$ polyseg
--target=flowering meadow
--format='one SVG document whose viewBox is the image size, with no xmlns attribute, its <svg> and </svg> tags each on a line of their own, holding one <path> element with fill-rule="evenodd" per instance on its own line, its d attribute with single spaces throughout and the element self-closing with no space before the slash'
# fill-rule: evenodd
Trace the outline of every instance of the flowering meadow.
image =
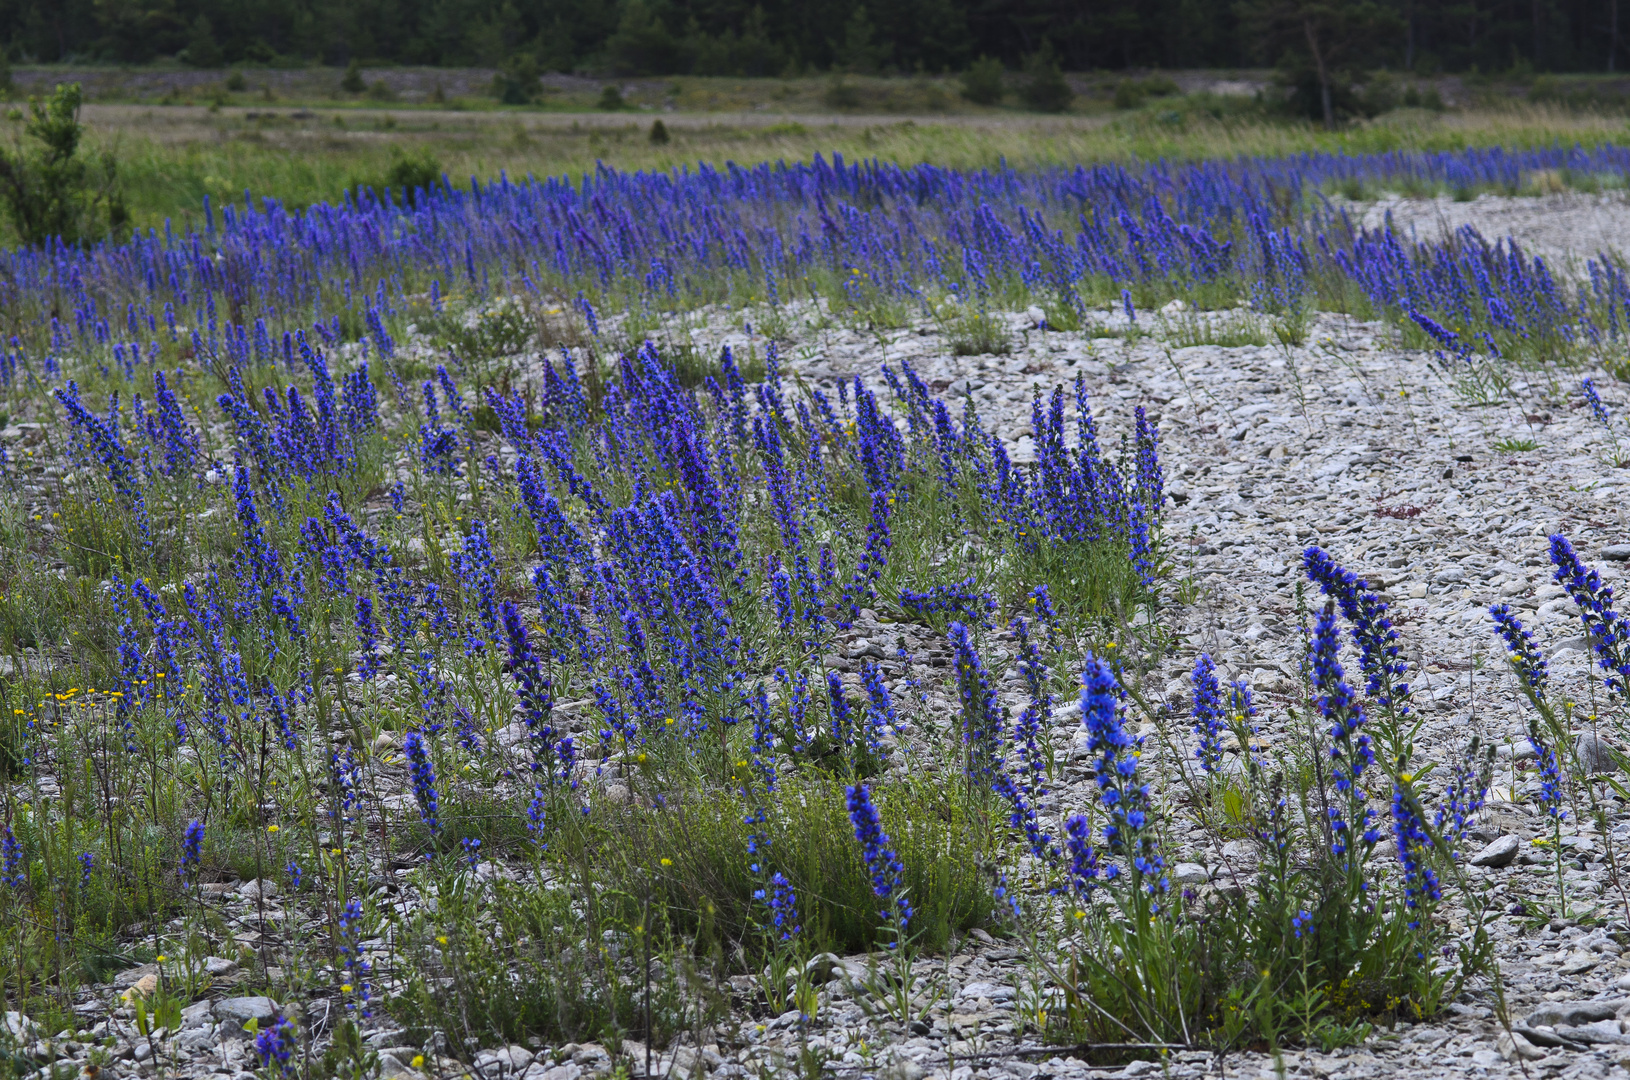
<svg viewBox="0 0 1630 1080">
<path fill-rule="evenodd" d="M 1031 965 L 1009 1030 L 1058 1044 L 1125 1045 L 1137 1053 L 1352 1043 L 1390 1017 L 1432 1017 L 1468 988 L 1500 989 L 1486 921 L 1498 913 L 1465 873 L 1464 846 L 1490 787 L 1492 749 L 1473 739 L 1446 765 L 1421 758 L 1410 655 L 1378 592 L 1317 545 L 1302 552 L 1301 684 L 1285 738 L 1268 745 L 1255 689 L 1179 639 L 1172 616 L 1196 600 L 1173 535 L 1159 427 L 1140 407 L 1112 429 L 1084 378 L 1033 398 L 1027 453 L 1005 443 L 974 402 L 893 361 L 869 378 L 815 385 L 787 341 L 799 320 L 878 331 L 929 320 L 958 354 L 1009 350 L 1015 310 L 1038 309 L 1025 333 L 1298 343 L 1320 309 L 1383 320 L 1479 401 L 1499 401 L 1518 377 L 1561 379 L 1586 363 L 1624 372 L 1630 283 L 1613 257 L 1561 268 L 1470 231 L 1432 240 L 1358 229 L 1340 207 L 1342 185 L 1519 190 L 1535 171 L 1622 175 L 1630 152 L 1607 148 L 978 172 L 832 162 L 438 186 L 289 212 L 269 197 L 208 209 L 204 231 L 7 253 L 1 275 L 0 427 L 0 706 L 0 981 L 8 1005 L 48 1031 L 86 1029 L 105 1005 L 163 1047 L 226 972 L 272 1004 L 243 1028 L 267 1076 L 371 1076 L 383 1045 L 422 1047 L 408 1070 L 458 1073 L 491 1047 L 603 1044 L 626 1076 L 650 1071 L 652 1052 L 734 1023 L 807 1034 L 841 984 L 892 1037 L 932 1031 L 950 953 L 972 937 L 1010 943 Z M 1573 749 L 1548 695 L 1546 658 L 1509 607 L 1488 615 L 1529 699 L 1545 809 L 1559 822 Z M 1630 677 L 1630 622 L 1560 534 L 1549 554 L 1616 700 Z M 1178 822 L 1238 855 L 1240 870 L 1191 884 L 1176 877 Z M 86 993 L 141 964 L 154 978 L 107 1002 Z M 1156 740 L 1178 745 L 1180 764 L 1159 776 L 1144 764 Z M 19 1023 L 7 1059 L 50 1070 Z M 1080 732 L 1086 783 L 1067 797 L 1070 738 Z M 764 1067 L 820 1071 L 820 1057 L 765 1054 Z M 1180 708 L 1154 689 L 1174 674 L 1188 681 Z M 747 344 L 716 350 L 704 339 L 723 324 Z"/>
</svg>

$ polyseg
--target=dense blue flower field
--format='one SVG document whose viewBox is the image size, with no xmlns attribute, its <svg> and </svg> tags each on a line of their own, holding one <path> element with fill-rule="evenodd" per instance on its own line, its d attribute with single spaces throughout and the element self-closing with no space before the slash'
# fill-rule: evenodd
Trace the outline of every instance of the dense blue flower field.
<svg viewBox="0 0 1630 1080">
<path fill-rule="evenodd" d="M 974 928 L 1023 942 L 1047 974 L 1022 1022 L 1048 1039 L 1230 1047 L 1277 1037 L 1338 1045 L 1382 1015 L 1430 1016 L 1474 979 L 1493 979 L 1488 900 L 1467 885 L 1457 847 L 1484 800 L 1492 764 L 1476 741 L 1437 774 L 1415 751 L 1409 663 L 1378 593 L 1316 546 L 1305 553 L 1305 739 L 1260 753 L 1252 686 L 1220 683 L 1211 656 L 1193 662 L 1191 717 L 1151 698 L 1143 679 L 1180 647 L 1167 615 L 1184 601 L 1169 537 L 1159 429 L 1139 407 L 1116 440 L 1099 429 L 1085 380 L 1033 399 L 1033 459 L 1018 460 L 969 398 L 947 401 L 905 363 L 831 386 L 802 381 L 776 333 L 795 317 L 877 328 L 935 319 L 953 339 L 1006 349 L 1007 311 L 1040 307 L 1033 329 L 1136 337 L 1158 328 L 1167 301 L 1259 318 L 1288 348 L 1322 307 L 1381 317 L 1482 398 L 1498 398 L 1517 371 L 1623 365 L 1630 285 L 1612 256 L 1564 269 L 1468 231 L 1428 241 L 1360 229 L 1326 196 L 1345 182 L 1518 188 L 1534 170 L 1623 173 L 1630 151 L 1557 149 L 967 173 L 839 162 L 452 186 L 293 211 L 264 198 L 218 209 L 203 232 L 7 254 L 0 285 L 10 338 L 0 369 L 6 423 L 0 644 L 11 658 L 0 741 L 4 779 L 5 997 L 73 1024 L 63 998 L 123 963 L 156 962 L 158 985 L 120 1006 L 170 1031 L 233 936 L 205 889 L 232 876 L 279 884 L 292 916 L 239 941 L 251 978 L 285 1002 L 329 1000 L 345 1020 L 317 1030 L 289 1007 L 254 1042 L 269 1074 L 366 1072 L 365 1030 L 397 1021 L 459 1057 L 498 1040 L 661 1040 L 736 1008 L 811 1022 L 820 1001 L 809 958 L 878 948 L 868 990 L 895 1033 L 927 1022 L 936 953 Z M 1557 536 L 1551 555 L 1617 696 L 1630 673 L 1630 629 L 1608 590 Z M 1258 850 L 1262 869 L 1238 888 L 1179 888 L 1169 876 L 1176 815 Z M 1545 661 L 1509 608 L 1492 612 L 1536 710 L 1530 737 L 1559 820 L 1567 737 L 1545 698 Z M 1145 765 L 1144 722 L 1176 725 L 1191 761 L 1158 778 Z M 750 324 L 748 349 L 698 355 L 687 326 Z M 1090 782 L 1072 794 L 1053 736 L 1083 726 Z M 935 713 L 922 686 L 924 651 L 946 656 L 955 715 Z M 698 991 L 735 976 L 756 985 L 736 1004 Z M 1341 659 L 1350 639 L 1363 679 L 1350 682 Z M 1396 864 L 1374 856 L 1389 831 Z"/>
</svg>

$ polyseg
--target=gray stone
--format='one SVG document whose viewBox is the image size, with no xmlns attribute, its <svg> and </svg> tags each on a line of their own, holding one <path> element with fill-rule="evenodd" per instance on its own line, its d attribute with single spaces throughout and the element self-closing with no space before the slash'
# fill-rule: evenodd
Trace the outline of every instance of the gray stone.
<svg viewBox="0 0 1630 1080">
<path fill-rule="evenodd" d="M 1552 1002 L 1541 1006 L 1526 1018 L 1525 1023 L 1528 1027 L 1548 1026 L 1552 1027 L 1567 1026 L 1580 1026 L 1615 1017 L 1619 1008 L 1627 1004 L 1624 998 L 1569 1002 Z"/>
<path fill-rule="evenodd" d="M 186 1006 L 181 1013 L 181 1025 L 183 1029 L 189 1029 L 204 1026 L 212 1023 L 212 1017 L 213 1003 L 208 1000 L 202 1000 Z"/>
<path fill-rule="evenodd" d="M 133 986 L 146 976 L 158 974 L 158 968 L 156 964 L 149 963 L 126 969 L 116 974 L 113 980 L 113 986 L 117 989 L 126 989 Z"/>
<path fill-rule="evenodd" d="M 807 962 L 804 969 L 812 983 L 820 984 L 846 978 L 857 982 L 865 979 L 867 972 L 863 964 L 839 957 L 835 954 L 829 952 L 816 955 Z"/>
<path fill-rule="evenodd" d="M 1612 746 L 1598 736 L 1590 733 L 1579 735 L 1575 747 L 1579 762 L 1588 773 L 1597 774 L 1617 772 L 1620 768 L 1616 752 Z"/>
<path fill-rule="evenodd" d="M 239 896 L 252 900 L 275 897 L 279 894 L 280 889 L 276 882 L 266 879 L 256 879 L 245 883 L 236 890 Z"/>
<path fill-rule="evenodd" d="M 380 1054 L 379 1059 L 380 1076 L 381 1080 L 424 1080 L 425 1074 L 414 1069 L 392 1054 Z"/>
<path fill-rule="evenodd" d="M 1590 642 L 1585 636 L 1577 636 L 1567 639 L 1557 644 L 1552 651 L 1553 657 L 1575 652 L 1584 653 L 1590 650 Z"/>
<path fill-rule="evenodd" d="M 259 1020 L 269 1019 L 277 1013 L 278 1005 L 268 996 L 249 996 L 223 999 L 215 1004 L 214 1013 L 217 1019 L 223 1021 L 232 1021 L 242 1024 L 252 1019 Z"/>
<path fill-rule="evenodd" d="M 1520 849 L 1520 842 L 1516 834 L 1508 834 L 1493 841 L 1471 857 L 1470 862 L 1472 866 L 1499 868 L 1507 867 L 1515 860 Z"/>
<path fill-rule="evenodd" d="M 37 1038 L 39 1033 L 39 1026 L 26 1015 L 16 1011 L 6 1011 L 0 1026 L 13 1040 L 21 1042 Z"/>
<path fill-rule="evenodd" d="M 919 1064 L 910 1058 L 902 1055 L 896 1057 L 881 1069 L 878 1074 L 879 1080 L 921 1080 L 926 1074 L 926 1070 Z"/>
<path fill-rule="evenodd" d="M 1545 1052 L 1531 1043 L 1520 1033 L 1514 1031 L 1508 1034 L 1501 1034 L 1497 1042 L 1499 1053 L 1507 1062 L 1531 1061 L 1546 1057 Z"/>
<path fill-rule="evenodd" d="M 1602 558 L 1612 561 L 1630 561 L 1630 544 L 1615 544 L 1603 548 L 1600 553 Z"/>
<path fill-rule="evenodd" d="M 1614 1019 L 1607 1019 L 1588 1024 L 1559 1030 L 1558 1034 L 1578 1042 L 1596 1045 L 1630 1045 L 1630 1036 L 1621 1033 L 1618 1020 Z"/>
<path fill-rule="evenodd" d="M 1206 867 L 1198 863 L 1180 862 L 1175 867 L 1172 874 L 1173 881 L 1179 885 L 1192 885 L 1203 884 L 1209 880 L 1209 873 Z"/>
</svg>

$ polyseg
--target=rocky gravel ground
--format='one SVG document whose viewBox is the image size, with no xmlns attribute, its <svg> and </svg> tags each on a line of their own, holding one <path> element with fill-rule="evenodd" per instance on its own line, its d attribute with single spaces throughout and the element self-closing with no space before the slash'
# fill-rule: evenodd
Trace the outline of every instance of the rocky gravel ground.
<svg viewBox="0 0 1630 1080">
<path fill-rule="evenodd" d="M 1623 191 L 1596 193 L 1565 191 L 1542 196 L 1506 196 L 1486 194 L 1462 201 L 1446 195 L 1428 199 L 1390 195 L 1362 204 L 1347 204 L 1358 222 L 1371 229 L 1380 227 L 1390 218 L 1396 230 L 1424 241 L 1434 241 L 1464 225 L 1472 225 L 1490 240 L 1506 236 L 1517 240 L 1528 254 L 1541 256 L 1555 268 L 1566 269 L 1570 263 L 1621 250 L 1630 222 L 1630 202 Z"/>
<path fill-rule="evenodd" d="M 1045 332 L 1033 312 L 1011 314 L 1011 354 L 955 357 L 932 323 L 883 333 L 801 325 L 786 353 L 792 373 L 816 387 L 857 374 L 881 387 L 879 364 L 909 362 L 936 390 L 972 398 L 1021 461 L 1028 456 L 1031 394 L 1082 377 L 1107 434 L 1131 429 L 1131 409 L 1142 403 L 1161 426 L 1171 501 L 1164 521 L 1177 579 L 1190 578 L 1196 600 L 1171 608 L 1185 642 L 1154 682 L 1175 719 L 1143 728 L 1152 774 L 1174 776 L 1192 752 L 1186 675 L 1196 651 L 1208 650 L 1228 676 L 1249 678 L 1258 692 L 1262 737 L 1269 747 L 1286 739 L 1285 708 L 1300 695 L 1296 588 L 1302 548 L 1317 543 L 1383 591 L 1404 636 L 1424 722 L 1420 751 L 1446 761 L 1475 733 L 1499 746 L 1499 765 L 1468 873 L 1514 908 L 1556 892 L 1552 859 L 1533 843 L 1550 831 L 1533 807 L 1523 714 L 1486 612 L 1490 602 L 1510 602 L 1552 658 L 1554 693 L 1575 699 L 1585 754 L 1610 773 L 1622 732 L 1594 715 L 1586 649 L 1573 608 L 1549 576 L 1547 534 L 1562 530 L 1616 588 L 1630 559 L 1630 470 L 1616 467 L 1614 442 L 1581 405 L 1576 373 L 1532 374 L 1499 406 L 1470 405 L 1420 354 L 1399 352 L 1384 326 L 1320 315 L 1303 347 L 1173 347 L 1161 338 L 1162 318 L 1140 314 L 1147 337 Z M 651 1072 L 731 1078 L 795 1068 L 800 1049 L 818 1052 L 838 1076 L 1038 1079 L 1112 1075 L 1481 1076 L 1630 1076 L 1630 972 L 1627 902 L 1606 855 L 1630 856 L 1630 813 L 1614 811 L 1607 836 L 1570 815 L 1565 872 L 1571 905 L 1598 918 L 1538 925 L 1527 915 L 1504 915 L 1494 924 L 1515 1034 L 1498 1024 L 1486 980 L 1430 1021 L 1380 1031 L 1351 1050 L 1215 1056 L 1198 1051 L 1108 1068 L 1024 1034 L 1018 1016 L 1033 967 L 1021 944 L 976 932 L 951 955 L 918 962 L 945 992 L 930 1021 L 904 1030 L 864 1009 L 866 957 L 815 959 L 822 1003 L 803 1032 L 795 1016 L 739 1019 L 692 1044 L 651 1051 Z M 255 1067 L 244 1025 L 278 1006 L 250 983 L 239 959 L 212 959 L 213 989 L 185 1011 L 179 1029 L 140 1036 L 129 999 L 157 983 L 156 966 L 133 969 L 76 1000 L 84 1029 L 51 1034 L 10 1013 L 5 1024 L 40 1056 L 60 1055 L 67 1075 L 239 1077 Z M 915 675 L 925 695 L 901 726 L 906 740 L 926 738 L 955 710 L 947 650 L 923 631 L 868 614 L 829 662 L 853 677 L 860 657 L 890 654 L 902 636 L 916 664 L 884 663 L 896 685 Z M 474 1072 L 486 1080 L 577 1080 L 615 1067 L 607 1047 L 491 1047 L 475 1059 Z M 267 884 L 220 882 L 206 888 L 248 950 L 306 918 Z M 402 1031 L 378 1020 L 366 1033 L 387 1078 L 470 1073 L 436 1044 L 406 1047 Z M 1055 715 L 1051 739 L 1067 782 L 1047 814 L 1073 813 L 1093 797 L 1079 721 L 1068 704 Z M 1250 872 L 1247 858 L 1175 826 L 1167 859 L 1184 885 Z M 289 1001 L 309 1030 L 323 1031 L 330 1003 Z M 1096 312 L 1097 333 L 1125 332 L 1124 314 Z M 1599 376 L 1609 408 L 1626 411 L 1623 386 Z M 644 1072 L 646 1048 L 624 1043 L 624 1069 Z M 366 942 L 388 991 L 388 944 Z M 719 329 L 705 343 L 749 345 L 743 333 Z M 405 879 L 391 897 L 402 908 L 417 902 Z M 1017 701 L 1022 690 L 1010 673 L 1003 692 Z"/>
</svg>

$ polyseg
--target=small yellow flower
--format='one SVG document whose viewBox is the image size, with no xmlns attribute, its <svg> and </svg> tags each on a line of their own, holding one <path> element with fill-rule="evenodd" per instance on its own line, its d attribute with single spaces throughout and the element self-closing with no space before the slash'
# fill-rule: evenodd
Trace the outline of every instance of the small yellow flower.
<svg viewBox="0 0 1630 1080">
<path fill-rule="evenodd" d="M 161 963 L 166 962 L 168 958 L 166 955 L 161 954 L 156 957 L 157 962 Z"/>
<path fill-rule="evenodd" d="M 425 1061 L 424 1056 L 421 1054 L 415 1056 L 411 1062 L 411 1066 L 416 1069 L 423 1068 Z"/>
<path fill-rule="evenodd" d="M 279 825 L 274 824 L 267 826 L 267 833 L 276 833 L 279 829 Z"/>
<path fill-rule="evenodd" d="M 344 993 L 351 993 L 353 989 L 352 984 L 346 983 L 341 985 L 341 991 Z"/>
<path fill-rule="evenodd" d="M 672 859 L 664 857 L 659 861 L 663 867 L 668 867 L 672 865 Z"/>
<path fill-rule="evenodd" d="M 444 946 L 448 944 L 448 938 L 445 936 L 438 936 L 437 940 L 439 944 Z"/>
</svg>

